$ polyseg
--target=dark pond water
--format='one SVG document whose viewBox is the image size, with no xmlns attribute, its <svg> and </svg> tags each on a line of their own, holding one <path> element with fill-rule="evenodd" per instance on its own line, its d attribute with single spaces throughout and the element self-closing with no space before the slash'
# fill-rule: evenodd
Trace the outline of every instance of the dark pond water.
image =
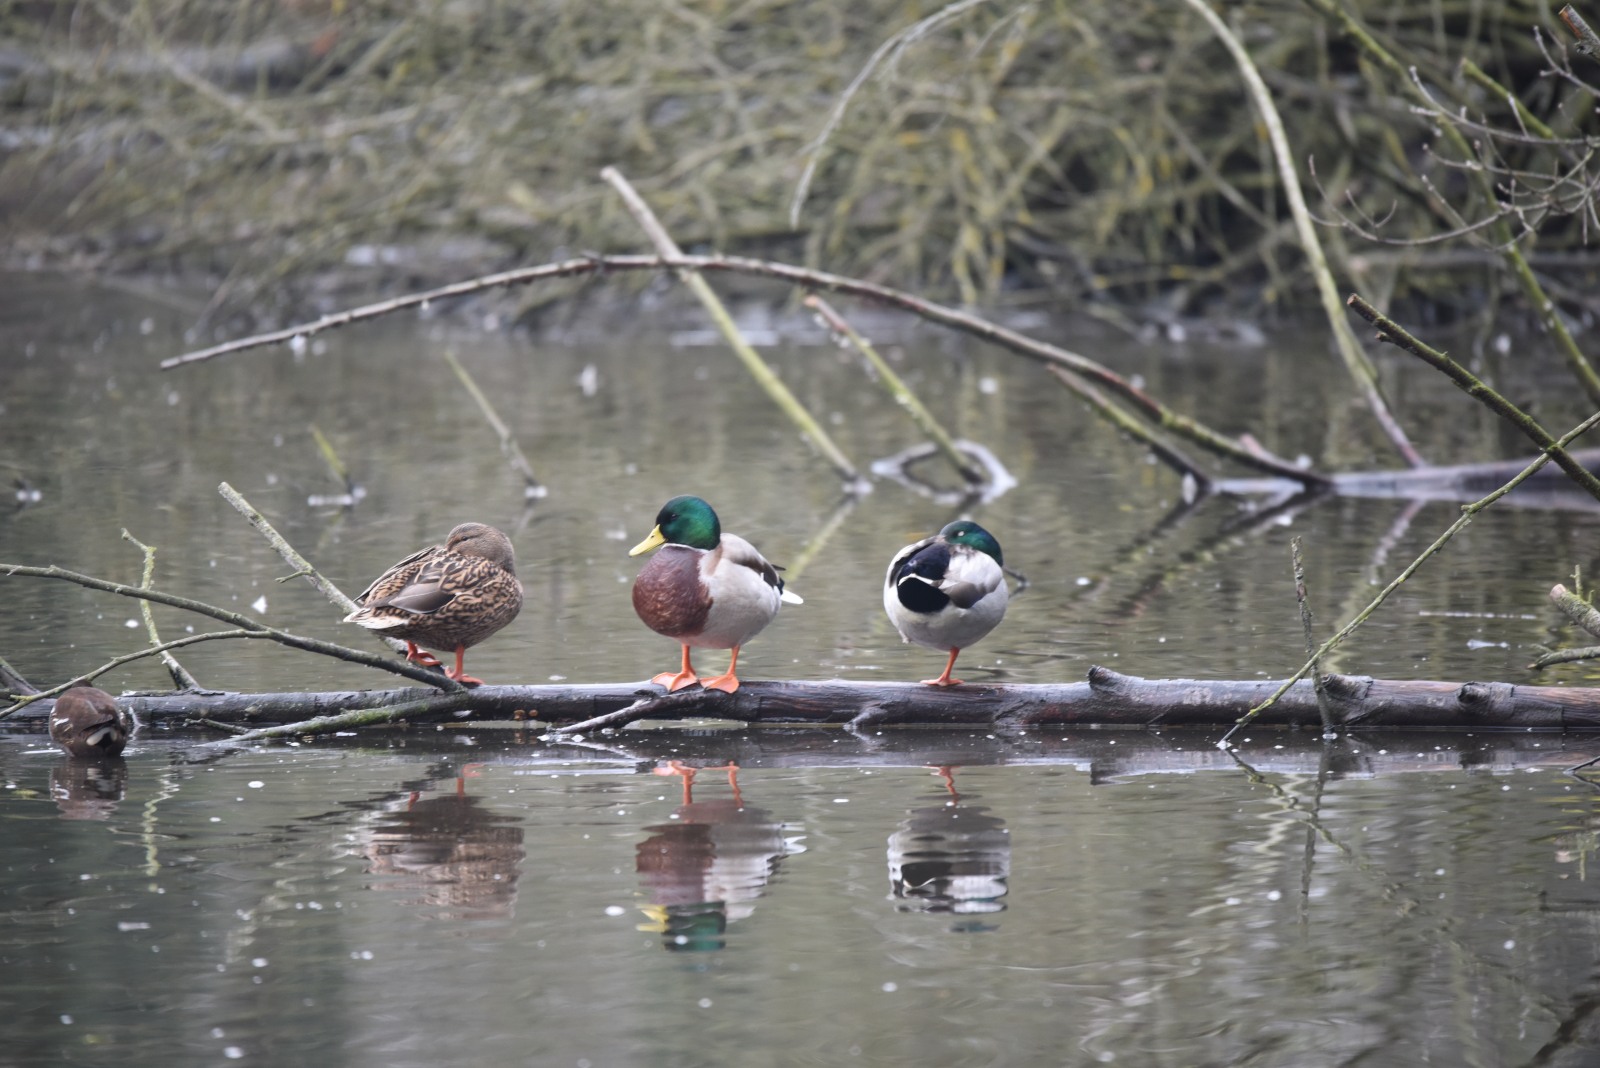
<svg viewBox="0 0 1600 1068">
<path fill-rule="evenodd" d="M 1295 736 L 1253 736 L 1235 765 L 1204 734 L 976 735 L 634 731 L 571 745 L 466 728 L 292 746 L 200 747 L 196 737 L 147 731 L 114 768 L 71 766 L 33 733 L 0 733 L 0 893 L 10 920 L 0 935 L 1 1063 L 655 1064 L 1590 1064 L 1595 1004 L 1594 790 L 1562 770 L 1591 756 L 1588 739 L 1400 736 L 1303 751 Z M 804 597 L 740 656 L 745 677 L 907 679 L 933 674 L 938 657 L 900 643 L 882 613 L 877 587 L 891 552 L 958 513 L 889 481 L 855 504 L 722 349 L 639 320 L 530 340 L 410 317 L 161 375 L 157 360 L 207 341 L 183 336 L 195 313 L 181 302 L 21 276 L 0 286 L 0 472 L 37 488 L 40 499 L 0 512 L 0 563 L 50 564 L 133 583 L 142 558 L 120 531 L 158 548 L 156 585 L 320 638 L 358 641 L 215 492 L 230 482 L 346 592 L 469 517 L 512 532 L 529 603 L 516 624 L 468 656 L 471 672 L 496 682 L 635 680 L 672 665 L 675 649 L 632 617 L 627 553 L 668 495 L 694 491 L 779 564 Z M 1031 366 L 963 339 L 907 329 L 881 337 L 912 385 L 956 433 L 994 449 L 1019 486 L 973 511 L 1030 582 L 998 631 L 961 659 L 972 681 L 1077 679 L 1094 662 L 1142 676 L 1280 677 L 1302 659 L 1287 542 L 1304 536 L 1312 601 L 1324 628 L 1345 620 L 1455 518 L 1453 504 L 1331 499 L 1285 513 L 1222 497 L 1180 513 L 1178 482 Z M 1600 556 L 1594 511 L 1512 506 L 1484 514 L 1344 648 L 1337 667 L 1382 676 L 1585 683 L 1586 668 L 1530 674 L 1535 647 L 1561 638 L 1544 592 Z M 1133 376 L 1175 407 L 1333 469 L 1388 462 L 1315 329 L 1262 347 L 1132 342 L 1097 330 L 1053 336 Z M 59 582 L 0 577 L 0 654 L 37 683 L 55 682 L 139 647 L 138 605 Z M 918 441 L 844 353 L 802 338 L 767 350 L 783 376 L 861 466 Z M 1509 455 L 1511 440 L 1461 394 L 1380 351 L 1387 389 L 1424 452 L 1452 462 Z M 181 658 L 207 686 L 276 690 L 388 685 L 388 676 L 262 644 L 206 643 Z M 1483 367 L 1558 428 L 1582 418 L 1558 368 L 1534 344 Z M 502 411 L 550 495 L 532 503 L 439 353 L 457 353 Z M 310 427 L 324 431 L 366 492 L 353 508 L 315 502 L 337 492 Z M 722 772 L 700 771 L 691 804 L 662 763 L 676 757 L 698 765 L 739 764 L 740 805 Z M 102 677 L 111 691 L 170 685 L 143 662 Z M 206 623 L 160 608 L 164 637 Z"/>
<path fill-rule="evenodd" d="M 88 787 L 73 764 L 40 743 L 1 737 L 0 992 L 8 1012 L 2 1064 L 370 1064 L 375 1065 L 1028 1064 L 1254 1065 L 1593 1064 L 1600 1053 L 1596 968 L 1596 790 L 1556 770 L 1600 751 L 1572 740 L 1396 736 L 1337 747 L 1335 774 L 1318 776 L 1319 752 L 1256 739 L 1236 767 L 1201 738 L 1132 733 L 999 739 L 914 732 L 865 747 L 838 732 L 551 747 L 452 734 L 369 743 L 216 752 L 153 737 Z M 668 750 L 706 762 L 739 761 L 737 803 L 723 772 L 700 771 L 687 802 L 678 781 L 649 773 Z M 946 762 L 950 783 L 920 761 Z"/>
</svg>

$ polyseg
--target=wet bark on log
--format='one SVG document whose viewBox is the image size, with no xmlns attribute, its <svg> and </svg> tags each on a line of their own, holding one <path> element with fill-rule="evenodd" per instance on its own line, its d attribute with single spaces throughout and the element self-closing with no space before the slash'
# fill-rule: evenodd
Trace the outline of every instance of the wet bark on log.
<svg viewBox="0 0 1600 1068">
<path fill-rule="evenodd" d="M 1146 680 L 1094 666 L 1085 682 L 1063 684 L 965 685 L 944 690 L 913 683 L 868 683 L 837 681 L 747 681 L 732 695 L 695 688 L 670 695 L 647 683 L 564 686 L 485 685 L 473 691 L 470 708 L 410 717 L 413 722 L 528 719 L 555 727 L 617 712 L 648 698 L 629 718 L 714 717 L 767 725 L 804 724 L 987 726 L 1227 727 L 1278 688 L 1275 680 Z M 1344 728 L 1408 728 L 1600 730 L 1600 689 L 1423 680 L 1388 680 L 1330 674 L 1326 683 L 1337 725 Z M 316 693 L 214 693 L 125 694 L 117 699 L 147 723 L 173 725 L 199 719 L 258 727 L 414 701 L 435 695 L 424 688 Z M 1316 697 L 1310 681 L 1299 683 L 1257 719 L 1256 725 L 1321 729 Z M 11 716 L 11 722 L 38 722 L 48 713 L 48 702 L 41 701 Z"/>
</svg>

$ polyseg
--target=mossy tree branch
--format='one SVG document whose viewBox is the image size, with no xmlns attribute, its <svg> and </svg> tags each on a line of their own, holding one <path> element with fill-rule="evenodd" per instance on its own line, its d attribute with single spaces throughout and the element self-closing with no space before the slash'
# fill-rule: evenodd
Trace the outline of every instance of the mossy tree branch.
<svg viewBox="0 0 1600 1068">
<path fill-rule="evenodd" d="M 1251 709 L 1219 739 L 1218 746 L 1225 747 L 1233 735 L 1278 701 L 1296 683 L 1317 667 L 1318 662 L 1359 628 L 1381 605 L 1478 514 L 1529 478 L 1551 459 L 1551 454 L 1545 451 L 1511 480 L 1480 500 L 1464 506 L 1460 517 L 1414 560 L 1383 588 L 1373 600 L 1337 632 L 1318 647 L 1302 667 L 1264 701 Z M 1600 423 L 1600 410 L 1561 437 L 1557 444 L 1563 447 Z"/>
<path fill-rule="evenodd" d="M 334 643 L 295 634 L 268 626 L 241 614 L 188 598 L 109 581 L 71 571 L 54 565 L 43 567 L 0 563 L 0 576 L 41 578 L 68 581 L 87 588 L 157 603 L 207 616 L 232 625 L 243 633 L 225 635 L 229 637 L 259 637 L 287 646 L 392 673 L 447 691 L 466 689 L 442 674 L 399 660 L 369 654 Z M 144 650 L 138 656 L 156 655 L 159 651 L 193 643 L 186 639 L 179 639 L 152 650 Z M 209 636 L 213 641 L 220 633 Z"/>
<path fill-rule="evenodd" d="M 265 346 L 292 342 L 332 329 L 488 289 L 608 272 L 679 269 L 707 272 L 726 271 L 782 281 L 809 290 L 842 293 L 900 309 L 934 323 L 980 339 L 1044 365 L 1061 367 L 1099 384 L 1128 403 L 1153 424 L 1247 468 L 1286 478 L 1307 486 L 1325 487 L 1331 484 L 1329 477 L 1252 448 L 1164 405 L 1124 377 L 1088 357 L 1030 337 L 964 311 L 957 310 L 887 286 L 779 262 L 731 256 L 595 256 L 511 270 L 326 315 L 314 321 L 231 341 L 161 360 L 163 371 Z"/>
<path fill-rule="evenodd" d="M 1576 483 L 1600 501 L 1600 480 L 1579 463 L 1534 419 L 1444 353 L 1423 343 L 1358 295 L 1348 297 L 1349 306 L 1379 329 L 1378 339 L 1391 344 L 1417 357 L 1441 372 L 1470 396 L 1478 400 L 1529 438 Z"/>
<path fill-rule="evenodd" d="M 141 589 L 152 589 L 154 571 L 155 549 L 140 542 L 124 528 L 121 533 L 122 538 L 130 542 L 142 552 L 144 560 L 141 582 Z M 198 689 L 199 685 L 192 675 L 168 652 L 162 651 L 159 657 L 177 686 L 183 689 Z M 153 647 L 162 644 L 148 601 L 140 601 L 141 616 Z"/>
</svg>

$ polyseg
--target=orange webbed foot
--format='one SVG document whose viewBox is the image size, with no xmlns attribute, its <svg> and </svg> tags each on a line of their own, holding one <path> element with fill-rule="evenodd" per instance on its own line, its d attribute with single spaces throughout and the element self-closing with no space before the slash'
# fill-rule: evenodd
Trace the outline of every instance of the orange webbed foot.
<svg viewBox="0 0 1600 1068">
<path fill-rule="evenodd" d="M 740 686 L 740 682 L 736 675 L 736 669 L 740 646 L 734 646 L 731 651 L 731 657 L 728 669 L 725 674 L 701 680 L 701 684 L 704 688 L 722 691 L 731 694 L 737 691 Z"/>
<path fill-rule="evenodd" d="M 483 680 L 464 674 L 464 646 L 458 646 L 455 653 L 455 665 L 453 669 L 446 669 L 445 675 L 464 686 L 478 686 L 483 685 Z"/>
<path fill-rule="evenodd" d="M 415 643 L 408 640 L 407 645 L 406 659 L 423 667 L 433 667 L 440 666 L 442 662 L 430 653 L 418 647 Z"/>
<path fill-rule="evenodd" d="M 665 672 L 652 677 L 651 682 L 656 685 L 663 686 L 671 693 L 699 682 L 699 677 L 692 671 Z"/>
<path fill-rule="evenodd" d="M 682 651 L 681 669 L 677 672 L 665 672 L 652 677 L 651 683 L 665 687 L 670 692 L 675 692 L 700 681 L 691 664 L 689 647 L 683 644 Z"/>
</svg>

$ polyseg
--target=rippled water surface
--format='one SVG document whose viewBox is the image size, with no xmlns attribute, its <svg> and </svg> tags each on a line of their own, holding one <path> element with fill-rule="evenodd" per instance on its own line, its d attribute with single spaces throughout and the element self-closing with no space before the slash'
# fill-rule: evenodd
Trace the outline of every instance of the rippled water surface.
<svg viewBox="0 0 1600 1068">
<path fill-rule="evenodd" d="M 0 732 L 0 1002 L 7 1018 L 0 1065 L 221 1063 L 646 1065 L 771 1064 L 1505 1065 L 1595 1062 L 1594 789 L 1563 770 L 1595 755 L 1581 736 L 1366 736 L 1322 752 L 1292 734 L 1253 736 L 1236 765 L 1203 735 L 634 731 L 557 745 L 503 730 L 462 728 L 253 748 L 202 745 L 209 736 L 147 729 L 119 763 L 75 765 L 30 730 Z M 891 552 L 962 511 L 886 480 L 856 503 L 720 347 L 619 316 L 615 331 L 514 337 L 409 317 L 163 374 L 156 361 L 193 346 L 183 302 L 21 277 L 0 294 L 0 472 L 39 494 L 0 513 L 0 563 L 47 565 L 137 583 L 143 542 L 156 548 L 155 585 L 321 639 L 360 641 L 215 492 L 227 481 L 347 593 L 466 518 L 510 531 L 529 600 L 517 622 L 467 657 L 470 671 L 494 682 L 636 680 L 673 665 L 675 649 L 632 617 L 627 553 L 671 494 L 697 492 L 778 564 L 804 597 L 740 656 L 741 676 L 913 680 L 936 672 L 938 657 L 900 643 L 882 613 L 877 587 Z M 1019 481 L 1008 494 L 965 510 L 994 532 L 1028 583 L 997 632 L 961 658 L 971 681 L 1077 680 L 1092 663 L 1153 677 L 1281 678 L 1304 656 L 1287 543 L 1304 536 L 1310 595 L 1323 632 L 1349 617 L 1456 517 L 1454 503 L 1332 499 L 1292 508 L 1219 497 L 1184 511 L 1180 482 L 1029 364 L 962 339 L 902 328 L 879 336 L 909 382 L 956 434 L 988 445 Z M 1383 676 L 1581 684 L 1586 668 L 1528 671 L 1537 647 L 1561 640 L 1544 591 L 1600 556 L 1595 511 L 1528 505 L 1483 514 L 1341 651 L 1337 668 Z M 1266 345 L 1141 343 L 1097 330 L 1048 335 L 1137 378 L 1172 406 L 1333 470 L 1389 463 L 1314 330 Z M 41 685 L 90 670 L 146 641 L 136 603 L 61 582 L 0 576 L 0 656 Z M 802 336 L 765 351 L 860 466 L 919 441 L 844 352 Z M 1377 352 L 1389 394 L 1425 454 L 1451 462 L 1513 455 L 1516 445 L 1464 396 Z M 389 676 L 268 645 L 210 642 L 180 654 L 204 686 L 269 691 L 387 685 Z M 530 504 L 478 412 L 439 355 L 455 352 L 498 407 L 549 493 Z M 1552 361 L 1478 365 L 1561 428 L 1582 418 Z M 311 427 L 329 439 L 365 495 L 344 508 Z M 145 660 L 101 677 L 111 691 L 171 685 Z M 164 638 L 207 623 L 160 607 Z"/>
<path fill-rule="evenodd" d="M 1319 778 L 1317 750 L 1256 741 L 1237 768 L 1198 739 L 1088 736 L 1006 739 L 941 734 L 866 743 L 832 733 L 769 732 L 763 740 L 652 742 L 649 732 L 589 749 L 437 733 L 373 744 L 208 752 L 167 740 L 138 743 L 107 784 L 73 790 L 73 764 L 39 744 L 2 739 L 0 990 L 9 1015 L 2 1064 L 338 1063 L 384 1065 L 485 1064 L 1270 1064 L 1274 1065 L 1591 1063 L 1595 1055 L 1595 790 L 1556 769 L 1593 754 L 1555 739 L 1388 739 L 1339 750 L 1342 771 Z M 679 778 L 652 773 L 686 743 L 697 765 L 739 760 L 736 796 L 724 771 L 700 770 L 687 799 Z"/>
</svg>

